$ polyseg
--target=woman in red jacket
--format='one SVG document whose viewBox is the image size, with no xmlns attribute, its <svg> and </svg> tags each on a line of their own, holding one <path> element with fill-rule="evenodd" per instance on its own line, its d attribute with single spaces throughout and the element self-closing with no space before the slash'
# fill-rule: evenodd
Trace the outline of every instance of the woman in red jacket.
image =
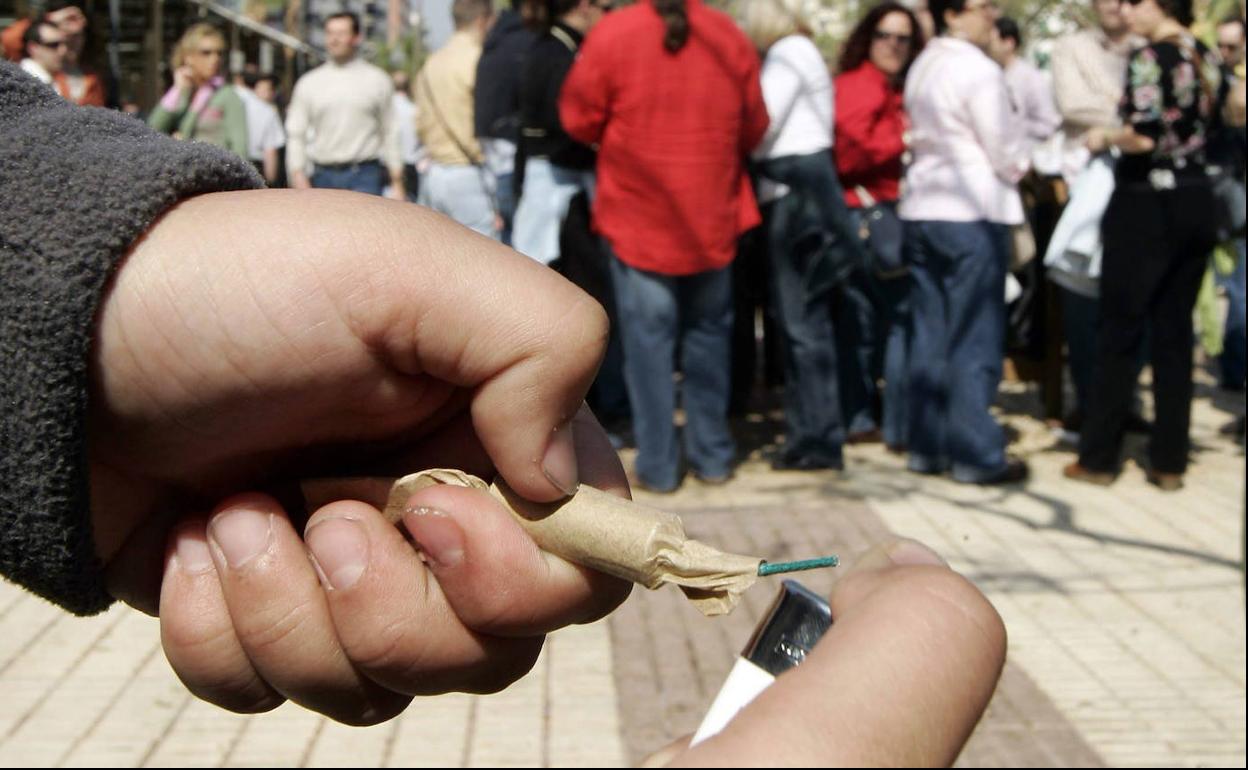
<svg viewBox="0 0 1248 770">
<path fill-rule="evenodd" d="M 644 0 L 607 16 L 586 39 L 561 92 L 560 118 L 566 132 L 581 143 L 599 146 L 594 222 L 613 254 L 612 270 L 637 447 L 636 479 L 644 487 L 663 492 L 676 490 L 681 480 L 681 454 L 673 421 L 676 399 L 673 370 L 678 338 L 682 358 L 685 455 L 693 473 L 708 483 L 724 482 L 731 476 L 735 447 L 726 419 L 730 385 L 730 336 L 733 316 L 730 266 L 740 234 L 760 221 L 743 160 L 765 133 L 769 121 L 760 91 L 758 55 L 730 17 L 695 0 Z"/>
<path fill-rule="evenodd" d="M 859 223 L 874 205 L 888 208 L 882 215 L 894 217 L 899 194 L 907 123 L 903 107 L 902 89 L 908 68 L 924 45 L 923 33 L 912 11 L 896 2 L 884 2 L 874 7 L 853 31 L 843 49 L 835 84 L 835 160 L 848 205 Z M 842 286 L 836 325 L 842 407 L 852 443 L 881 437 L 890 448 L 898 451 L 907 444 L 905 397 L 906 379 L 906 326 L 908 315 L 908 276 L 883 274 L 878 270 L 871 274 L 855 274 Z M 887 385 L 883 397 L 882 432 L 875 416 L 876 384 L 882 374 Z"/>
</svg>

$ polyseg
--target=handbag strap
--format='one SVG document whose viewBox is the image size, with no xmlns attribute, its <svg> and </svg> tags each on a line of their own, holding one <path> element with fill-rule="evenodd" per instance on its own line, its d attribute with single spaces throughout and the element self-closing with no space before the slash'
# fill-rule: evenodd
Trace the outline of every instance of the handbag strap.
<svg viewBox="0 0 1248 770">
<path fill-rule="evenodd" d="M 442 112 L 439 106 L 429 83 L 427 70 L 422 70 L 420 74 L 420 81 L 434 113 L 436 119 L 448 136 L 471 165 L 480 166 L 481 164 L 475 161 L 472 154 L 454 131 Z"/>
<path fill-rule="evenodd" d="M 872 195 L 867 190 L 863 185 L 856 185 L 854 189 L 863 208 L 870 208 L 876 206 L 876 201 Z"/>
</svg>

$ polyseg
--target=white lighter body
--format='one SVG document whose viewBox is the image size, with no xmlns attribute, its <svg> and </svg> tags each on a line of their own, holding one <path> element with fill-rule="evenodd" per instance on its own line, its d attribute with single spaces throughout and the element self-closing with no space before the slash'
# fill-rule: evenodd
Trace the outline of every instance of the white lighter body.
<svg viewBox="0 0 1248 770">
<path fill-rule="evenodd" d="M 720 732 L 736 714 L 769 686 L 782 673 L 800 664 L 832 623 L 830 607 L 823 598 L 793 580 L 785 580 L 775 601 L 760 623 L 729 674 L 689 745 L 695 745 Z"/>
</svg>

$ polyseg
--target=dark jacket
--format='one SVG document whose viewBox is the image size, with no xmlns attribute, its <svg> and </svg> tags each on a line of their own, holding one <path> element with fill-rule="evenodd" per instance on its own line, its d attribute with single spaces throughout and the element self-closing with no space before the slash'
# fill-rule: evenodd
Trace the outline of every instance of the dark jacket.
<svg viewBox="0 0 1248 770">
<path fill-rule="evenodd" d="M 87 450 L 88 365 L 94 319 L 109 276 L 129 247 L 159 216 L 183 198 L 210 192 L 263 187 L 254 169 L 237 155 L 204 143 L 176 141 L 121 113 L 74 106 L 12 64 L 0 61 L 0 370 L 0 541 L 0 575 L 78 614 L 100 612 L 110 604 L 90 528 Z"/>
<path fill-rule="evenodd" d="M 584 36 L 573 28 L 557 22 L 550 32 L 538 38 L 532 48 L 520 82 L 521 153 L 525 158 L 544 157 L 556 165 L 578 169 L 593 169 L 595 154 L 591 148 L 574 140 L 565 133 L 560 122 L 558 103 L 560 92 Z"/>
<path fill-rule="evenodd" d="M 518 93 L 520 76 L 528 53 L 535 39 L 535 33 L 525 27 L 519 14 L 510 8 L 502 12 L 486 38 L 477 70 L 474 97 L 474 127 L 476 136 L 505 139 L 518 143 L 519 136 Z"/>
</svg>

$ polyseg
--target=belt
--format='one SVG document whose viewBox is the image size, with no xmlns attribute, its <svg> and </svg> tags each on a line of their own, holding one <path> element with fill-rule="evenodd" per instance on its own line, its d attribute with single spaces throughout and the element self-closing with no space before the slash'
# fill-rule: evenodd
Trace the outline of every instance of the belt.
<svg viewBox="0 0 1248 770">
<path fill-rule="evenodd" d="M 360 161 L 334 164 L 324 163 L 315 163 L 316 168 L 320 169 L 337 171 L 342 170 L 355 170 L 362 167 L 369 166 L 380 165 L 380 161 L 376 158 Z"/>
</svg>

